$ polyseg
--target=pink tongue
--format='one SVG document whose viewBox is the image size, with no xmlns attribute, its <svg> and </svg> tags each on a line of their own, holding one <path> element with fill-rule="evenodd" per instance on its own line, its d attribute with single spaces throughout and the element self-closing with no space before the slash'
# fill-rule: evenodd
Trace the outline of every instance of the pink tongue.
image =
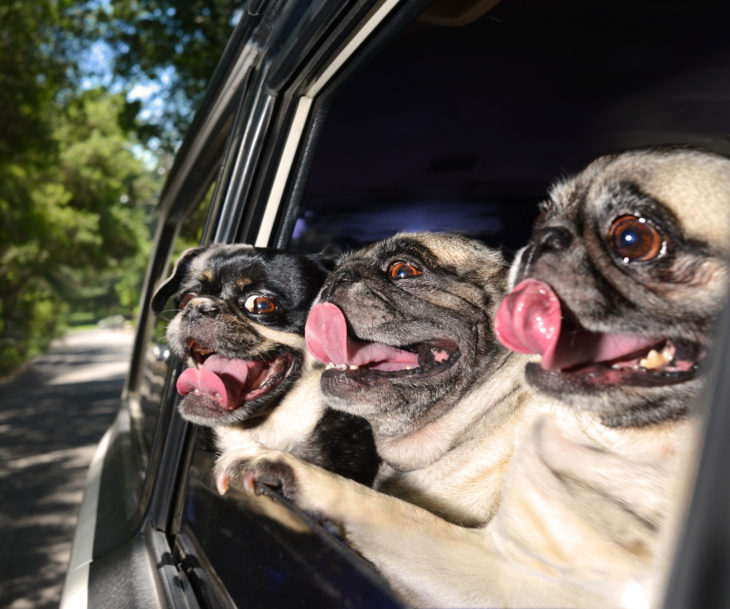
<svg viewBox="0 0 730 609">
<path fill-rule="evenodd" d="M 615 360 L 649 348 L 661 340 L 633 335 L 594 333 L 565 322 L 562 315 L 560 301 L 549 285 L 529 278 L 515 287 L 502 301 L 495 319 L 495 331 L 500 341 L 511 350 L 523 353 L 533 353 L 542 355 L 541 366 L 546 369 L 564 369 L 583 364 Z"/>
<path fill-rule="evenodd" d="M 246 387 L 246 381 L 251 371 L 259 372 L 263 365 L 257 362 L 235 359 L 230 359 L 217 355 L 212 355 L 205 360 L 202 368 L 188 368 L 179 376 L 176 386 L 178 391 L 182 396 L 197 390 L 203 394 L 213 397 L 224 409 L 233 410 L 238 407 Z"/>
<path fill-rule="evenodd" d="M 542 367 L 550 367 L 544 361 L 552 357 L 559 338 L 562 314 L 558 298 L 548 285 L 532 279 L 527 279 L 514 288 L 501 302 L 495 320 L 495 331 L 500 341 L 511 350 L 523 353 L 537 353 L 543 356 Z"/>
<path fill-rule="evenodd" d="M 344 364 L 358 366 L 373 363 L 379 370 L 400 370 L 410 366 L 418 366 L 418 354 L 381 344 L 373 343 L 362 343 L 347 336 L 347 324 L 343 312 L 334 304 L 326 302 L 315 305 L 310 312 L 305 328 L 305 336 L 307 347 L 314 357 L 324 363 Z"/>
</svg>

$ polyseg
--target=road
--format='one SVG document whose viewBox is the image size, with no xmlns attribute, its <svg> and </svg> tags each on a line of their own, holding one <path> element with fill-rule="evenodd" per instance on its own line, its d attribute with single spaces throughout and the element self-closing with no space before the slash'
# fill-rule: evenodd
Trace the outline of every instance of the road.
<svg viewBox="0 0 730 609">
<path fill-rule="evenodd" d="M 54 343 L 48 353 L 38 358 L 13 379 L 0 385 L 0 606 L 4 609 L 48 609 L 57 608 L 87 470 L 97 443 L 114 419 L 127 369 L 133 336 L 129 330 L 103 330 L 99 329 L 72 333 Z"/>
</svg>

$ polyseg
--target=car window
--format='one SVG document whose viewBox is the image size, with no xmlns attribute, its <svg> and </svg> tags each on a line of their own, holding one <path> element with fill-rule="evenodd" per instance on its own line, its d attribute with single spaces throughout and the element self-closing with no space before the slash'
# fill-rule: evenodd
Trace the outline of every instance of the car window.
<svg viewBox="0 0 730 609">
<path fill-rule="evenodd" d="M 357 247 L 401 230 L 457 230 L 513 254 L 529 237 L 538 206 L 553 182 L 578 171 L 601 154 L 642 146 L 681 142 L 700 145 L 729 154 L 725 84 L 730 73 L 730 41 L 719 32 L 724 26 L 711 7 L 683 13 L 651 3 L 637 3 L 617 9 L 609 3 L 537 3 L 502 2 L 481 18 L 461 27 L 441 27 L 416 20 L 335 93 L 326 113 L 300 200 L 290 244 L 292 248 L 312 252 L 332 242 Z M 697 578 L 706 583 L 719 599 L 719 577 L 700 574 Z M 689 549 L 700 552 L 696 537 Z M 709 542 L 706 523 L 701 541 Z M 692 560 L 676 563 L 686 570 Z M 683 606 L 670 597 L 669 606 Z"/>
<path fill-rule="evenodd" d="M 356 247 L 401 231 L 435 230 L 461 232 L 495 245 L 517 247 L 530 231 L 536 202 L 544 195 L 545 183 L 535 177 L 528 159 L 512 146 L 498 149 L 507 127 L 488 107 L 496 85 L 494 69 L 487 66 L 494 22 L 486 17 L 463 27 L 449 28 L 415 21 L 335 94 L 322 130 L 301 201 L 301 207 L 292 236 L 292 248 L 313 251 L 329 243 L 341 243 Z M 539 117 L 532 116 L 528 119 L 537 123 L 549 113 L 547 106 Z M 517 97 L 517 93 L 505 86 L 501 94 Z"/>
</svg>

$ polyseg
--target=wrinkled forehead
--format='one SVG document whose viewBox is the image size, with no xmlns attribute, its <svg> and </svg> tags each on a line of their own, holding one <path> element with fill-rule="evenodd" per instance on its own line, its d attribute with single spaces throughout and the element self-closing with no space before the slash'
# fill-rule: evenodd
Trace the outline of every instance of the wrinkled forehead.
<svg viewBox="0 0 730 609">
<path fill-rule="evenodd" d="M 458 266 L 488 262 L 498 264 L 502 262 L 500 253 L 487 247 L 479 242 L 457 234 L 430 232 L 417 232 L 413 233 L 399 233 L 387 239 L 374 243 L 360 251 L 359 254 L 377 260 L 400 253 L 417 255 L 426 261 L 430 261 L 436 264 L 454 265 Z"/>
<path fill-rule="evenodd" d="M 241 274 L 251 270 L 254 266 L 260 266 L 260 262 L 253 246 L 241 244 L 211 248 L 203 252 L 192 261 L 188 270 L 187 276 L 189 280 L 206 280 L 210 281 L 215 277 L 231 274 Z"/>
<path fill-rule="evenodd" d="M 713 155 L 692 151 L 678 151 L 671 154 L 634 153 L 618 156 L 604 168 L 605 174 L 594 186 L 606 181 L 634 184 L 642 192 L 666 207 L 678 220 L 686 236 L 705 242 L 724 250 L 730 249 L 730 160 Z M 596 204 L 598 199 L 594 197 L 588 198 Z"/>
<path fill-rule="evenodd" d="M 378 262 L 391 257 L 403 254 L 410 254 L 422 257 L 434 257 L 431 246 L 424 233 L 399 233 L 388 238 L 378 241 L 366 246 L 359 250 L 351 253 L 349 256 L 343 257 L 343 261 L 355 259 L 367 259 Z"/>
<path fill-rule="evenodd" d="M 460 278 L 490 291 L 503 289 L 508 266 L 500 250 L 489 247 L 477 240 L 453 233 L 418 232 L 420 233 L 399 233 L 394 236 L 368 246 L 352 257 L 342 260 L 367 260 L 369 264 L 379 265 L 384 261 L 402 256 L 409 259 L 415 257 L 436 273 L 454 278 Z"/>
</svg>

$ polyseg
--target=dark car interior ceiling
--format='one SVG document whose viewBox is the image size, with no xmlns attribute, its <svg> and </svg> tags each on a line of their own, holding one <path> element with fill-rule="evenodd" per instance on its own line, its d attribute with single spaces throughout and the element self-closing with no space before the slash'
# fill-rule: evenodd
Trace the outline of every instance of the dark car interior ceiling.
<svg viewBox="0 0 730 609">
<path fill-rule="evenodd" d="M 410 25 L 347 82 L 332 101 L 315 152 L 292 242 L 295 249 L 313 250 L 328 242 L 356 245 L 378 239 L 399 230 L 460 230 L 512 252 L 523 243 L 535 216 L 535 206 L 553 181 L 577 171 L 598 155 L 631 147 L 668 143 L 696 144 L 729 153 L 730 41 L 727 31 L 730 3 L 701 0 L 691 3 L 644 1 L 503 0 L 474 21 L 457 27 L 434 24 L 433 12 Z"/>
</svg>

